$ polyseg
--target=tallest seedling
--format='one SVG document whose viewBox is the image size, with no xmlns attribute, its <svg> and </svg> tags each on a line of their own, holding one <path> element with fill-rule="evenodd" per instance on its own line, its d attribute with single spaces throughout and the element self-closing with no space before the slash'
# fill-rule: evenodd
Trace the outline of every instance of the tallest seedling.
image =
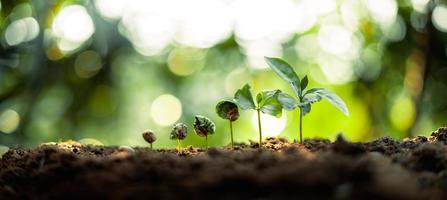
<svg viewBox="0 0 447 200">
<path fill-rule="evenodd" d="M 346 105 L 340 97 L 333 93 L 323 88 L 314 88 L 307 90 L 308 80 L 306 75 L 301 81 L 300 79 L 292 67 L 288 63 L 283 60 L 279 58 L 273 58 L 265 57 L 266 61 L 273 71 L 280 77 L 290 84 L 290 85 L 298 98 L 298 101 L 294 98 L 287 94 L 281 92 L 278 97 L 278 99 L 281 103 L 283 108 L 287 110 L 293 110 L 297 107 L 301 108 L 300 109 L 300 131 L 299 133 L 300 143 L 302 143 L 302 117 L 311 111 L 311 104 L 322 100 L 322 98 L 326 98 L 329 102 L 339 109 L 341 112 L 347 116 L 349 116 L 349 112 Z"/>
</svg>

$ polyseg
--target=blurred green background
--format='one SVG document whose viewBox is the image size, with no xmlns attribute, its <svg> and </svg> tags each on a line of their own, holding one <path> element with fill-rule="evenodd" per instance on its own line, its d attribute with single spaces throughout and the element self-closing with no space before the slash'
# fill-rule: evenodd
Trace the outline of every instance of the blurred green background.
<svg viewBox="0 0 447 200">
<path fill-rule="evenodd" d="M 67 1 L 45 0 L 37 1 L 1 0 L 0 91 L 0 145 L 11 146 L 17 145 L 32 146 L 45 142 L 72 139 L 87 143 L 98 142 L 108 145 L 123 145 L 142 146 L 146 145 L 140 134 L 149 128 L 157 132 L 158 140 L 153 146 L 157 148 L 174 147 L 177 141 L 169 141 L 169 133 L 173 124 L 179 121 L 186 122 L 190 128 L 190 134 L 184 143 L 188 145 L 203 146 L 204 141 L 192 131 L 193 116 L 198 113 L 209 117 L 217 124 L 217 133 L 210 138 L 210 145 L 227 145 L 230 139 L 228 121 L 218 118 L 214 111 L 215 104 L 222 99 L 231 98 L 236 90 L 246 83 L 250 83 L 256 93 L 262 90 L 277 88 L 293 94 L 289 86 L 273 73 L 264 61 L 262 56 L 275 56 L 283 58 L 293 65 L 300 75 L 309 74 L 311 87 L 326 87 L 340 95 L 346 102 L 352 114 L 348 119 L 326 101 L 315 104 L 310 114 L 304 118 L 304 137 L 322 137 L 332 139 L 341 132 L 350 140 L 363 141 L 382 136 L 404 138 L 413 135 L 427 135 L 430 131 L 447 123 L 447 2 L 439 0 L 177 0 L 125 0 Z M 295 140 L 298 135 L 298 111 L 284 113 L 280 119 L 264 115 L 262 119 L 265 136 L 280 136 Z M 240 119 L 234 124 L 236 141 L 241 142 L 257 139 L 255 111 L 242 111 Z"/>
</svg>

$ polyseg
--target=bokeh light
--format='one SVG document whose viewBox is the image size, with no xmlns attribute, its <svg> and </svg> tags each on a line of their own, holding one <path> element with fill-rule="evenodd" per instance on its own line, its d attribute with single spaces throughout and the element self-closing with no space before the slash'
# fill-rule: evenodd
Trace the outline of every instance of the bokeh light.
<svg viewBox="0 0 447 200">
<path fill-rule="evenodd" d="M 12 133 L 16 130 L 20 123 L 20 116 L 16 111 L 11 109 L 7 109 L 2 112 L 0 112 L 0 132 L 8 134 Z"/>
<path fill-rule="evenodd" d="M 58 45 L 61 50 L 66 51 L 71 51 L 76 49 L 92 36 L 95 30 L 93 22 L 85 7 L 78 5 L 71 5 L 63 8 L 56 16 L 52 25 L 52 30 L 54 34 L 58 40 Z"/>
<path fill-rule="evenodd" d="M 159 96 L 152 102 L 151 106 L 151 110 L 150 112 L 153 119 L 158 125 L 163 126 L 169 126 L 173 124 L 179 119 L 182 114 L 182 105 L 178 98 L 172 95 L 168 94 L 164 94 Z"/>
<path fill-rule="evenodd" d="M 433 11 L 432 17 L 433 23 L 438 30 L 445 32 L 447 32 L 447 6 L 443 5 L 438 5 Z"/>
<path fill-rule="evenodd" d="M 24 42 L 28 42 L 36 38 L 39 33 L 39 25 L 35 19 L 31 17 L 25 17 L 27 18 L 20 19 L 13 22 L 6 28 L 5 35 L 5 39 L 8 45 L 13 46 L 17 45 Z"/>
<path fill-rule="evenodd" d="M 261 125 L 262 129 L 263 137 L 275 137 L 279 136 L 285 128 L 287 121 L 286 115 L 282 115 L 282 116 L 278 118 L 270 115 L 265 114 L 261 114 Z M 257 130 L 258 128 L 258 117 L 256 113 L 252 115 L 252 119 L 251 122 L 253 129 Z"/>
</svg>

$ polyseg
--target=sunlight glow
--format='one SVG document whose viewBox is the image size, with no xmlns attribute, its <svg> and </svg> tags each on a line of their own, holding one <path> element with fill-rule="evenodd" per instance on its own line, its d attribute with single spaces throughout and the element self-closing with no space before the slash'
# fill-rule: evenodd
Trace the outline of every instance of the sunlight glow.
<svg viewBox="0 0 447 200">
<path fill-rule="evenodd" d="M 63 8 L 58 14 L 55 19 L 53 23 L 52 28 L 54 34 L 58 39 L 58 45 L 62 51 L 71 51 L 76 49 L 92 36 L 95 30 L 92 20 L 84 6 L 78 5 L 72 5 Z"/>
<path fill-rule="evenodd" d="M 201 48 L 209 48 L 226 39 L 231 35 L 233 28 L 233 21 L 229 7 L 220 0 L 191 0 L 182 2 L 182 8 L 178 19 L 178 31 L 175 38 L 180 44 Z"/>
<path fill-rule="evenodd" d="M 177 121 L 181 116 L 182 112 L 182 105 L 179 99 L 176 97 L 172 95 L 168 94 L 164 94 L 159 96 L 153 101 L 153 102 L 151 106 L 151 115 L 155 123 L 162 126 L 167 126 L 171 125 Z"/>
<path fill-rule="evenodd" d="M 264 139 L 266 137 L 276 137 L 284 130 L 287 123 L 286 115 L 282 115 L 282 117 L 277 118 L 273 116 L 266 114 L 262 114 L 261 112 L 261 123 L 263 135 Z M 257 130 L 258 128 L 257 114 L 255 112 L 252 116 L 252 127 Z"/>
<path fill-rule="evenodd" d="M 368 8 L 370 14 L 373 19 L 378 23 L 383 26 L 386 26 L 394 22 L 395 19 L 397 15 L 398 8 L 396 0 L 365 0 L 366 2 L 366 8 Z"/>
<path fill-rule="evenodd" d="M 323 50 L 329 53 L 336 55 L 342 55 L 346 53 L 351 47 L 352 43 L 352 33 L 342 26 L 338 25 L 326 25 L 321 27 L 318 33 L 317 39 L 320 46 Z"/>
<path fill-rule="evenodd" d="M 112 19 L 117 19 L 121 18 L 124 12 L 129 1 L 125 0 L 96 0 L 95 2 L 95 6 L 101 15 L 107 18 Z"/>
</svg>

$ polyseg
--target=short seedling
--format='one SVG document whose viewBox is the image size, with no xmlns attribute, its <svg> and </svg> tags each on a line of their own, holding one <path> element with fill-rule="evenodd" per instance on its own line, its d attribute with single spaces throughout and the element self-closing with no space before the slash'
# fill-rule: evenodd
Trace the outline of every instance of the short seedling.
<svg viewBox="0 0 447 200">
<path fill-rule="evenodd" d="M 145 141 L 149 143 L 150 145 L 151 151 L 153 148 L 153 142 L 155 142 L 157 138 L 156 137 L 153 131 L 151 130 L 144 132 L 142 135 Z"/>
<path fill-rule="evenodd" d="M 196 134 L 202 137 L 205 137 L 205 145 L 207 151 L 208 149 L 208 135 L 211 135 L 215 133 L 215 124 L 208 118 L 200 115 L 196 115 L 195 118 L 194 124 L 193 124 Z"/>
<path fill-rule="evenodd" d="M 240 89 L 236 92 L 234 98 L 239 107 L 244 110 L 248 109 L 252 109 L 257 111 L 258 124 L 259 134 L 259 146 L 262 147 L 262 132 L 261 123 L 260 112 L 271 115 L 277 117 L 281 117 L 282 111 L 282 106 L 278 99 L 278 95 L 282 92 L 279 90 L 264 91 L 257 94 L 256 99 L 256 105 L 252 96 L 253 96 L 250 90 L 250 86 L 247 84 Z"/>
<path fill-rule="evenodd" d="M 300 143 L 302 143 L 302 117 L 311 111 L 311 104 L 322 100 L 322 98 L 325 98 L 345 115 L 349 117 L 349 112 L 344 101 L 340 97 L 333 93 L 323 88 L 314 88 L 307 90 L 308 80 L 306 75 L 301 81 L 300 79 L 292 67 L 288 63 L 283 60 L 279 58 L 273 58 L 265 57 L 267 63 L 277 75 L 289 83 L 297 96 L 298 100 L 285 93 L 281 92 L 278 96 L 278 99 L 281 103 L 284 109 L 293 111 L 296 107 L 300 107 L 300 131 L 299 133 Z"/>
<path fill-rule="evenodd" d="M 181 141 L 186 138 L 187 134 L 187 125 L 183 123 L 178 123 L 174 125 L 173 130 L 172 130 L 170 135 L 170 139 L 176 139 L 177 141 L 177 145 L 178 153 L 182 154 L 182 146 Z"/>
<path fill-rule="evenodd" d="M 219 117 L 229 120 L 230 124 L 231 144 L 231 146 L 234 150 L 233 131 L 233 124 L 231 124 L 239 118 L 239 110 L 237 104 L 234 103 L 234 102 L 226 100 L 222 100 L 224 101 L 220 101 L 216 106 L 216 113 L 217 113 Z"/>
</svg>

